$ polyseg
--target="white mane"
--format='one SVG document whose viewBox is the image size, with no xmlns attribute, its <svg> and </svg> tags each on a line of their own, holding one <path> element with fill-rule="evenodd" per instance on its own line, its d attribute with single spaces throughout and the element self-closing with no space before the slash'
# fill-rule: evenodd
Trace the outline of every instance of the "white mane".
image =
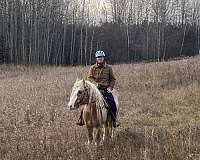
<svg viewBox="0 0 200 160">
<path fill-rule="evenodd" d="M 86 87 L 89 89 L 89 103 L 93 102 L 96 103 L 96 106 L 102 108 L 106 106 L 104 105 L 108 105 L 107 104 L 104 98 L 96 86 L 96 85 L 89 81 L 85 80 L 86 81 L 82 80 L 77 80 L 74 85 L 72 91 L 71 96 L 74 96 L 72 95 L 77 94 L 78 90 L 84 90 L 84 87 Z M 85 86 L 84 85 L 85 82 Z"/>
</svg>

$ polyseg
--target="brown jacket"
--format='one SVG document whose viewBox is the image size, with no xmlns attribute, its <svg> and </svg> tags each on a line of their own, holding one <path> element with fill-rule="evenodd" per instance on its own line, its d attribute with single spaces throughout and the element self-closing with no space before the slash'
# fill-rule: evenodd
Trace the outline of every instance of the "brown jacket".
<svg viewBox="0 0 200 160">
<path fill-rule="evenodd" d="M 88 74 L 88 75 L 87 79 L 91 81 L 91 82 L 95 82 L 99 85 L 97 86 L 101 86 L 102 88 L 106 88 L 111 87 L 111 89 L 113 89 L 115 84 L 116 79 L 113 73 L 113 71 L 111 67 L 109 65 L 105 64 L 102 66 L 98 66 L 97 64 L 93 64 L 95 65 L 92 65 Z"/>
</svg>

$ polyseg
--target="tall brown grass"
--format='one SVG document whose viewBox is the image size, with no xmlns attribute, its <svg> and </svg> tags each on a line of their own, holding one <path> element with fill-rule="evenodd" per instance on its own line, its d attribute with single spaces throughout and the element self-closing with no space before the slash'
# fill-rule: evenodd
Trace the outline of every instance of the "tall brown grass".
<svg viewBox="0 0 200 160">
<path fill-rule="evenodd" d="M 66 105 L 73 84 L 77 77 L 81 78 L 86 76 L 89 67 L 60 67 L 18 66 L 4 65 L 0 66 L 0 159 L 5 160 L 16 159 L 53 159 L 84 159 L 157 159 L 200 159 L 200 66 L 200 57 L 194 58 L 175 61 L 156 63 L 131 64 L 115 65 L 113 66 L 117 79 L 116 88 L 120 94 L 120 104 L 119 119 L 121 126 L 115 130 L 115 135 L 112 141 L 104 143 L 100 146 L 92 146 L 88 147 L 84 144 L 87 140 L 86 135 L 86 129 L 75 125 L 79 115 L 76 111 L 70 111 Z"/>
</svg>

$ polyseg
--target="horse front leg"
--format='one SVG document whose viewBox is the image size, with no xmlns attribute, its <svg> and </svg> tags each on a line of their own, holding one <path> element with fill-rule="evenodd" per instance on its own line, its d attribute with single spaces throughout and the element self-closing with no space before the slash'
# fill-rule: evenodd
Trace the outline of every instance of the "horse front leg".
<svg viewBox="0 0 200 160">
<path fill-rule="evenodd" d="M 95 141 L 96 144 L 98 145 L 100 143 L 102 135 L 102 131 L 101 127 L 98 127 L 97 130 Z"/>
<path fill-rule="evenodd" d="M 113 138 L 114 134 L 113 129 L 113 125 L 112 120 L 111 118 L 108 122 L 108 134 L 109 138 Z"/>
<path fill-rule="evenodd" d="M 109 135 L 109 131 L 108 124 L 107 121 L 104 125 L 104 131 L 103 140 L 104 140 L 108 139 Z"/>
<path fill-rule="evenodd" d="M 88 132 L 88 144 L 91 144 L 93 140 L 93 127 L 89 126 L 86 124 L 86 125 Z"/>
</svg>

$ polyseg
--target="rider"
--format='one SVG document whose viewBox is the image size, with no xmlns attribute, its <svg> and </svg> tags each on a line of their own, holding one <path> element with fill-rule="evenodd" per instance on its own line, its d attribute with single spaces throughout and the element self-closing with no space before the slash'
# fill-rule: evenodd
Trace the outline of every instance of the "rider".
<svg viewBox="0 0 200 160">
<path fill-rule="evenodd" d="M 110 111 L 113 122 L 113 127 L 116 127 L 116 119 L 117 113 L 116 115 L 117 109 L 116 104 L 113 96 L 111 92 L 113 90 L 115 83 L 116 79 L 113 73 L 111 66 L 107 65 L 105 61 L 105 53 L 102 51 L 98 51 L 95 53 L 96 63 L 97 64 L 92 65 L 88 74 L 88 80 L 97 84 L 97 87 L 100 91 L 106 100 L 109 106 Z M 82 114 L 81 115 L 78 125 L 83 125 Z"/>
</svg>

